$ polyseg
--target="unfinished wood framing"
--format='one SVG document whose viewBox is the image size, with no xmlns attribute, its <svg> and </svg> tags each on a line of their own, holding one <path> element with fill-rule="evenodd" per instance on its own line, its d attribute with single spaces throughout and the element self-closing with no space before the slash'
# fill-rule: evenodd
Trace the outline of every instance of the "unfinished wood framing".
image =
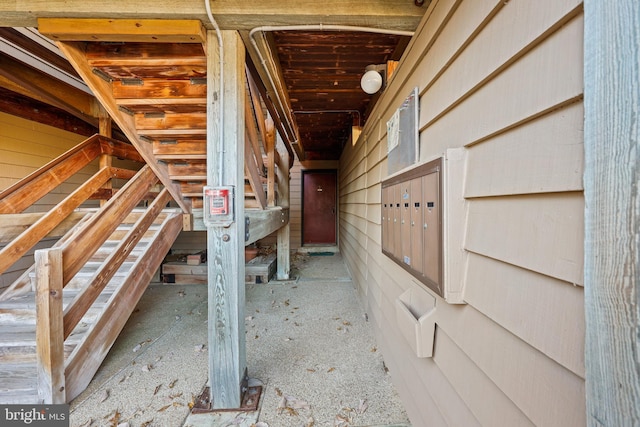
<svg viewBox="0 0 640 427">
<path fill-rule="evenodd" d="M 245 101 L 244 46 L 235 31 L 222 31 L 221 35 L 224 52 L 224 102 L 215 102 L 219 97 L 220 77 L 218 40 L 215 31 L 208 31 L 208 55 L 207 78 L 209 87 L 207 109 L 207 183 L 211 186 L 235 186 L 235 220 L 230 226 L 208 226 L 207 241 L 209 288 L 209 380 L 211 395 L 212 409 L 240 408 L 243 384 L 246 380 L 246 355 L 244 321 L 245 291 L 244 280 L 244 179 L 245 139 L 244 106 Z M 221 127 L 218 122 L 222 110 L 224 119 Z M 219 158 L 224 153 L 225 159 Z"/>
<path fill-rule="evenodd" d="M 621 0 L 614 3 L 604 3 L 592 0 L 585 0 L 585 124 L 584 133 L 585 155 L 585 280 L 587 421 L 588 425 L 631 425 L 640 422 L 640 360 L 638 352 L 640 321 L 638 310 L 638 298 L 640 288 L 638 240 L 640 236 L 640 198 L 637 187 L 640 180 L 638 149 L 640 138 L 638 105 L 640 101 L 640 79 L 638 33 L 640 26 L 640 4 L 633 0 Z"/>
<path fill-rule="evenodd" d="M 36 306 L 37 310 L 36 333 L 38 396 L 39 401 L 43 403 L 61 404 L 66 402 L 66 397 L 64 367 L 64 346 L 62 312 L 63 279 L 62 252 L 60 248 L 36 251 Z"/>
</svg>

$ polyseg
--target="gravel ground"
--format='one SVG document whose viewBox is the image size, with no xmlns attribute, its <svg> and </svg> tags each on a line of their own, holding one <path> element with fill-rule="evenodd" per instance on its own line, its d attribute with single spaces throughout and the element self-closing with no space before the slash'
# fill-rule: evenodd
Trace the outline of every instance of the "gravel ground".
<svg viewBox="0 0 640 427">
<path fill-rule="evenodd" d="M 181 286 L 153 285 L 149 287 L 102 366 L 87 389 L 71 403 L 71 426 L 167 426 L 244 426 L 273 427 L 328 426 L 335 427 L 358 426 L 408 426 L 408 418 L 386 372 L 381 354 L 377 350 L 371 327 L 361 306 L 340 254 L 324 256 L 297 255 L 293 257 L 292 271 L 295 276 L 291 281 L 246 286 L 246 323 L 247 363 L 249 375 L 264 385 L 259 412 L 189 416 L 190 406 L 207 382 L 207 288 L 202 285 Z"/>
</svg>

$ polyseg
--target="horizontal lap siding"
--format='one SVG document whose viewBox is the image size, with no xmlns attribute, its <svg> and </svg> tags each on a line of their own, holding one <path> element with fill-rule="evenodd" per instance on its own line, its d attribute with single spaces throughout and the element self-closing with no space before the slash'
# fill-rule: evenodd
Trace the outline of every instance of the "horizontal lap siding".
<svg viewBox="0 0 640 427">
<path fill-rule="evenodd" d="M 403 60 L 355 146 L 346 148 L 340 162 L 341 248 L 374 323 L 381 350 L 414 425 L 585 425 L 584 378 L 583 222 L 584 202 L 582 192 L 583 155 L 582 54 L 583 22 L 581 2 L 574 0 L 527 2 L 433 0 Z M 386 122 L 414 86 L 420 91 L 420 161 L 441 156 L 447 148 L 467 147 L 467 156 L 463 195 L 468 206 L 463 224 L 465 240 L 465 305 L 451 305 L 437 297 L 434 358 L 417 359 L 397 328 L 394 302 L 406 289 L 422 288 L 418 281 L 381 253 L 380 183 L 386 176 Z"/>
<path fill-rule="evenodd" d="M 70 149 L 87 138 L 86 137 L 52 127 L 0 112 L 0 190 L 3 190 Z M 72 191 L 87 180 L 97 169 L 97 160 L 41 199 L 41 200 L 26 211 L 31 212 L 40 212 L 47 211 L 62 200 Z"/>
<path fill-rule="evenodd" d="M 45 125 L 0 112 L 0 192 L 83 141 L 86 137 Z M 44 212 L 49 210 L 94 174 L 98 167 L 97 160 L 85 168 L 38 201 L 35 205 L 28 209 L 27 212 Z M 33 264 L 33 249 L 0 277 L 0 292 L 8 286 Z M 35 249 L 50 247 L 56 241 L 52 239 L 44 239 Z"/>
</svg>

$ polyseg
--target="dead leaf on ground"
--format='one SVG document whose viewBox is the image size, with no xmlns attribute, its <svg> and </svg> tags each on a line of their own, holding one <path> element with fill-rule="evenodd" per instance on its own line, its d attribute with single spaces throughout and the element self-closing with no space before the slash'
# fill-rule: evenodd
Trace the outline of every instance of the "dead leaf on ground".
<svg viewBox="0 0 640 427">
<path fill-rule="evenodd" d="M 104 402 L 105 401 L 109 398 L 110 394 L 109 390 L 105 389 L 104 389 L 101 395 L 100 399 L 100 403 Z"/>
<path fill-rule="evenodd" d="M 277 395 L 277 396 L 281 396 L 283 395 L 282 391 L 278 388 L 276 386 L 275 391 Z"/>
<path fill-rule="evenodd" d="M 163 412 L 165 411 L 173 405 L 166 405 L 156 411 L 159 412 Z"/>
<path fill-rule="evenodd" d="M 153 368 L 152 365 L 148 364 L 146 364 L 142 366 L 141 369 L 144 372 L 151 372 L 149 371 Z"/>
<path fill-rule="evenodd" d="M 309 372 L 314 373 L 316 372 L 316 369 L 310 368 L 305 369 Z"/>
<path fill-rule="evenodd" d="M 343 325 L 348 326 L 352 326 L 351 322 L 347 321 L 343 321 L 343 323 L 342 321 Z"/>
<path fill-rule="evenodd" d="M 112 427 L 117 427 L 119 423 L 121 415 L 118 410 L 116 410 L 111 418 L 108 419 Z M 108 414 L 107 418 L 109 416 Z"/>
<path fill-rule="evenodd" d="M 163 384 L 158 384 L 160 385 L 157 385 L 154 391 L 153 395 L 155 396 L 158 392 L 160 389 L 162 385 Z"/>
<path fill-rule="evenodd" d="M 365 413 L 368 408 L 368 403 L 366 399 L 360 399 L 358 407 L 356 411 L 359 414 L 357 415 L 361 415 Z"/>
<path fill-rule="evenodd" d="M 146 421 L 139 426 L 141 427 L 151 427 L 154 420 L 155 419 L 150 419 L 152 420 Z"/>
<path fill-rule="evenodd" d="M 92 425 L 93 421 L 91 418 L 83 424 L 78 427 L 90 427 Z"/>
<path fill-rule="evenodd" d="M 336 368 L 332 367 L 328 369 L 327 372 L 328 373 L 335 371 L 335 369 Z"/>
<path fill-rule="evenodd" d="M 178 379 L 174 379 L 176 380 L 171 381 L 168 386 L 168 388 L 172 389 L 175 385 L 177 383 Z"/>
</svg>

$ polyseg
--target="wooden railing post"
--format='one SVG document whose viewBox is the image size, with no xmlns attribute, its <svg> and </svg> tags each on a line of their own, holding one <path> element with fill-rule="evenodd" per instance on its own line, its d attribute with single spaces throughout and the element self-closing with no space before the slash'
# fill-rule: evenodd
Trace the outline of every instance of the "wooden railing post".
<svg viewBox="0 0 640 427">
<path fill-rule="evenodd" d="M 62 295 L 63 285 L 63 273 L 62 252 L 60 248 L 37 250 L 35 254 L 36 274 L 36 342 L 37 364 L 37 382 L 39 401 L 44 404 L 64 404 L 66 399 L 64 370 L 63 305 Z"/>
<path fill-rule="evenodd" d="M 267 204 L 270 208 L 276 206 L 276 192 L 275 159 L 276 151 L 275 153 L 276 139 L 275 126 L 271 117 L 267 117 L 265 121 L 266 136 L 265 141 L 265 147 L 267 151 Z"/>
<path fill-rule="evenodd" d="M 99 115 L 99 134 L 107 137 L 111 138 L 112 134 L 112 120 L 108 113 L 104 108 L 105 107 L 100 106 Z M 113 163 L 113 158 L 111 155 L 102 153 L 99 160 L 99 165 L 100 169 L 112 167 Z M 102 187 L 108 189 L 112 189 L 113 187 L 111 180 Z M 100 206 L 103 206 L 108 200 L 100 200 Z"/>
<path fill-rule="evenodd" d="M 277 235 L 277 271 L 276 276 L 278 280 L 288 280 L 290 272 L 290 223 L 288 220 L 285 225 L 278 230 Z M 277 171 L 278 175 L 278 185 L 279 205 L 283 208 L 290 209 L 290 165 L 288 152 L 285 150 L 280 153 L 281 161 Z"/>
</svg>

